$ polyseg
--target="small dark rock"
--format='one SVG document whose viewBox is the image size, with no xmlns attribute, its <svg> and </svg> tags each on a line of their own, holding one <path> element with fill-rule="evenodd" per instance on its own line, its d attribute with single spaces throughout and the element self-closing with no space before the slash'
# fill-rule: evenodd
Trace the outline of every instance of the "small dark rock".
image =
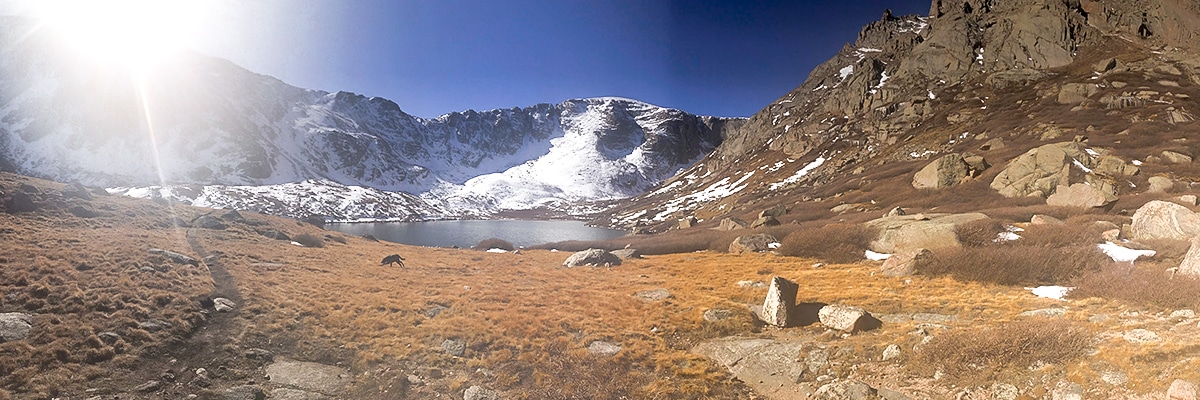
<svg viewBox="0 0 1200 400">
<path fill-rule="evenodd" d="M 102 332 L 98 334 L 97 333 L 97 337 L 106 344 L 111 345 L 115 344 L 115 343 L 123 338 L 120 335 L 114 332 Z"/>
<path fill-rule="evenodd" d="M 87 263 L 84 263 L 80 262 L 82 263 L 78 263 L 73 267 L 78 271 L 86 271 L 94 269 L 95 267 Z"/>
<path fill-rule="evenodd" d="M 82 205 L 75 205 L 68 210 L 73 215 L 80 218 L 94 218 L 98 216 L 96 212 L 92 208 Z"/>
<path fill-rule="evenodd" d="M 322 215 L 310 215 L 303 218 L 302 221 L 310 224 L 315 226 L 319 228 L 324 228 L 325 224 L 325 217 Z"/>
<path fill-rule="evenodd" d="M 202 308 L 206 309 L 210 309 L 215 308 L 215 302 L 213 299 L 206 297 L 199 299 L 199 304 Z"/>
<path fill-rule="evenodd" d="M 74 182 L 61 190 L 60 192 L 64 197 L 81 199 L 86 200 L 92 200 L 93 196 L 88 189 L 78 182 Z"/>
</svg>

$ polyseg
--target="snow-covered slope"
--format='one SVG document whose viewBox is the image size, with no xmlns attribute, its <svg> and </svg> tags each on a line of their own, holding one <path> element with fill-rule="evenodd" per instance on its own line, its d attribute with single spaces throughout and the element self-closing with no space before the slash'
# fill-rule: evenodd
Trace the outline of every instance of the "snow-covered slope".
<svg viewBox="0 0 1200 400">
<path fill-rule="evenodd" d="M 7 18 L 0 22 L 0 165 L 24 174 L 109 187 L 145 188 L 124 193 L 163 193 L 186 202 L 217 207 L 334 201 L 331 197 L 282 195 L 307 188 L 323 194 L 344 193 L 350 186 L 407 194 L 358 198 L 364 203 L 335 209 L 298 204 L 261 210 L 296 215 L 318 211 L 337 218 L 383 217 L 407 219 L 480 215 L 496 211 L 546 206 L 563 207 L 574 202 L 625 198 L 654 186 L 719 146 L 725 132 L 741 120 L 697 116 L 628 99 L 610 98 L 579 99 L 520 108 L 457 112 L 426 120 L 408 114 L 392 101 L 344 92 L 329 93 L 292 87 L 274 78 L 252 73 L 223 60 L 193 54 L 136 76 L 121 68 L 97 66 L 64 51 L 49 34 L 25 35 L 33 26 L 24 20 Z M 257 191 L 248 187 L 266 185 L 273 187 Z M 407 210 L 405 215 L 376 215 Z"/>
</svg>

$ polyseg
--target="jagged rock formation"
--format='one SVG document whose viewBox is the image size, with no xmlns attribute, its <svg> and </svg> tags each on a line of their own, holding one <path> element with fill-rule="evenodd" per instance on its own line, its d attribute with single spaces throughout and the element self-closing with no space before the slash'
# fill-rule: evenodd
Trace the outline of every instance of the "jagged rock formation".
<svg viewBox="0 0 1200 400">
<path fill-rule="evenodd" d="M 981 150 L 993 166 L 1006 167 L 1013 151 L 1023 151 L 1079 136 L 1081 157 L 1071 157 L 1096 173 L 1071 172 L 1075 177 L 1025 190 L 1005 189 L 1005 194 L 1023 196 L 1040 191 L 1043 198 L 1052 195 L 1059 185 L 1085 182 L 1113 195 L 1141 190 L 1129 178 L 1138 171 L 1134 158 L 1152 163 L 1183 159 L 1179 157 L 1113 154 L 1088 146 L 1088 135 L 1136 134 L 1193 123 L 1186 102 L 1194 85 L 1200 85 L 1200 4 L 1182 0 L 1123 1 L 1107 0 L 1038 1 L 934 0 L 929 16 L 894 16 L 889 13 L 864 27 L 854 42 L 814 70 L 802 85 L 761 110 L 733 132 L 715 152 L 659 189 L 630 201 L 602 222 L 614 225 L 654 225 L 686 213 L 702 218 L 729 213 L 730 206 L 770 207 L 780 195 L 791 201 L 815 200 L 843 194 L 869 184 L 872 169 L 890 164 L 920 161 L 923 167 L 936 159 L 958 167 L 940 156 Z M 960 168 L 932 167 L 913 183 L 919 187 L 939 187 L 959 179 Z M 1086 119 L 1106 121 L 1109 125 L 1077 125 Z M 1107 147 L 1131 140 L 1104 138 Z M 1185 156 L 1192 151 L 1168 150 Z M 836 181 L 839 186 L 823 189 Z"/>
</svg>

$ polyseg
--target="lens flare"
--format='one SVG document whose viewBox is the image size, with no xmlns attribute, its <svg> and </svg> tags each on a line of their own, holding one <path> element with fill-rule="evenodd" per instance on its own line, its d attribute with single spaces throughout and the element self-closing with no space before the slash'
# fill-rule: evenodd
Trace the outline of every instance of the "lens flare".
<svg viewBox="0 0 1200 400">
<path fill-rule="evenodd" d="M 127 66 L 137 70 L 145 70 L 172 54 L 186 49 L 199 32 L 207 10 L 202 0 L 49 0 L 39 2 L 37 12 L 47 27 L 65 37 L 67 45 L 92 60 Z"/>
</svg>

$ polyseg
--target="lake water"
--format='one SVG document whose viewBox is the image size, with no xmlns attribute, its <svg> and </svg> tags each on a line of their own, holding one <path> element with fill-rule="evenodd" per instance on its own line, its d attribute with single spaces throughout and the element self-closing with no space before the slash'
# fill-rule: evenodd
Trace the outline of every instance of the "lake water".
<svg viewBox="0 0 1200 400">
<path fill-rule="evenodd" d="M 332 223 L 325 226 L 330 229 L 359 236 L 369 234 L 381 240 L 412 245 L 444 247 L 457 246 L 465 248 L 474 246 L 484 239 L 499 238 L 519 246 L 526 246 L 570 240 L 604 240 L 622 236 L 626 233 L 622 231 L 587 226 L 581 221 L 545 220 L 449 220 L 447 221 L 359 223 Z"/>
</svg>

